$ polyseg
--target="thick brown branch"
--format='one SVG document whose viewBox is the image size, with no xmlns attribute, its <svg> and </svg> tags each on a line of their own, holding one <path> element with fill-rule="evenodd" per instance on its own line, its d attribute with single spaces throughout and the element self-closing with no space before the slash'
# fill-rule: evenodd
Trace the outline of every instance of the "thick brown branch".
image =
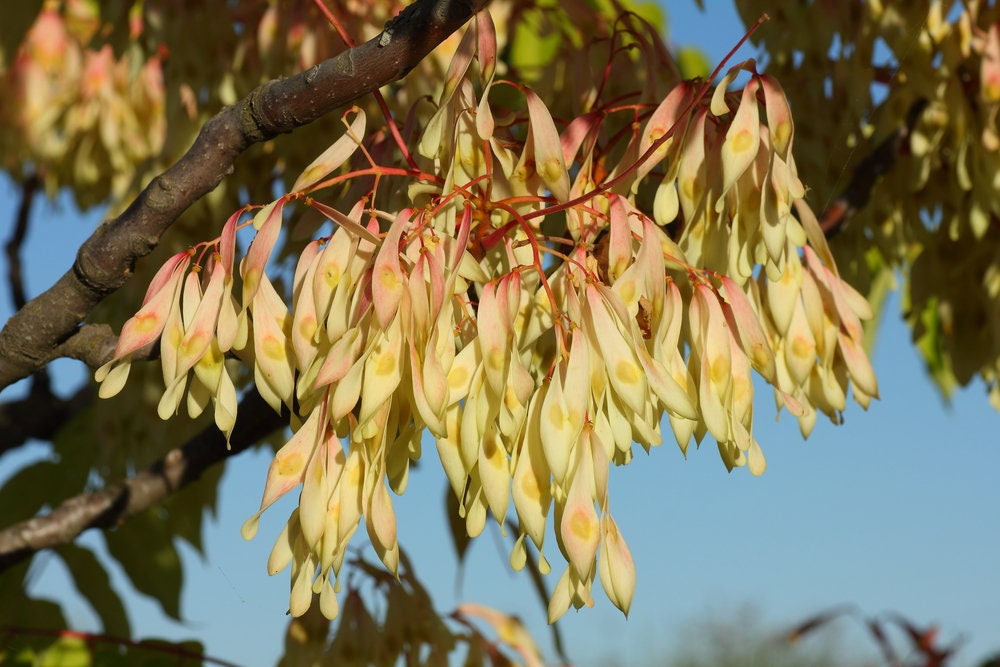
<svg viewBox="0 0 1000 667">
<path fill-rule="evenodd" d="M 239 103 L 225 109 L 205 124 L 193 146 L 176 164 L 154 179 L 121 216 L 101 226 L 81 247 L 74 265 L 54 286 L 25 305 L 0 331 L 0 390 L 38 370 L 59 354 L 59 346 L 74 334 L 85 317 L 102 298 L 120 288 L 131 274 L 135 261 L 153 251 L 163 233 L 188 207 L 215 187 L 232 169 L 237 156 L 251 145 L 297 129 L 406 74 L 437 45 L 464 23 L 489 0 L 418 0 L 393 20 L 390 31 L 293 77 L 264 84 Z"/>
<path fill-rule="evenodd" d="M 138 474 L 95 493 L 83 494 L 65 501 L 49 514 L 33 518 L 0 531 L 0 572 L 41 550 L 71 542 L 83 531 L 90 528 L 109 528 L 161 502 L 171 494 L 198 479 L 207 468 L 248 448 L 287 422 L 287 418 L 272 411 L 256 392 L 252 390 L 240 404 L 238 421 L 231 438 L 231 449 L 227 449 L 225 439 L 217 429 L 209 427 L 182 447 L 169 452 L 166 457 Z"/>
</svg>

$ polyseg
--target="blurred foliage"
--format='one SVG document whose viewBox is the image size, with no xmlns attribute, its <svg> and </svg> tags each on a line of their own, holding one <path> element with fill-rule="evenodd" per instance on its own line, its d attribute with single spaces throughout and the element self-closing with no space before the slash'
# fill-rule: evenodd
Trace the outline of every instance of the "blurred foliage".
<svg viewBox="0 0 1000 667">
<path fill-rule="evenodd" d="M 857 209 L 830 244 L 848 282 L 875 300 L 895 275 L 902 279 L 903 313 L 930 376 L 947 400 L 955 388 L 981 378 L 996 409 L 1000 407 L 1000 197 L 995 174 L 1000 173 L 1000 8 L 995 3 L 925 0 L 903 3 L 821 0 L 805 3 L 775 3 L 758 0 L 737 0 L 736 5 L 748 27 L 766 12 L 770 18 L 751 38 L 762 50 L 768 72 L 778 77 L 787 92 L 797 122 L 795 152 L 801 178 L 810 186 L 809 200 L 818 211 L 835 204 L 844 193 L 855 196 Z M 900 132 L 915 113 L 914 127 L 901 146 L 860 182 L 852 182 L 853 173 L 884 141 Z"/>
<path fill-rule="evenodd" d="M 668 649 L 663 656 L 649 656 L 636 663 L 646 667 L 788 667 L 875 667 L 876 662 L 860 654 L 837 633 L 829 633 L 810 642 L 792 645 L 787 642 L 782 632 L 764 624 L 762 611 L 748 604 L 735 611 L 719 616 L 709 616 L 687 622 L 676 632 L 675 649 Z"/>
</svg>

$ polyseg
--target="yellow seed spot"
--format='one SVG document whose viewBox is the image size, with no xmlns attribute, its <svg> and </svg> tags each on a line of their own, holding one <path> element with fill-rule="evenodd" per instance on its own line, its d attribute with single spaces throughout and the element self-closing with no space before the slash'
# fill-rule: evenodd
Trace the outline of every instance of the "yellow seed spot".
<svg viewBox="0 0 1000 667">
<path fill-rule="evenodd" d="M 546 416 L 551 424 L 553 426 L 557 429 L 562 429 L 566 426 L 567 416 L 560 405 L 557 401 L 553 401 L 551 404 Z"/>
<path fill-rule="evenodd" d="M 282 361 L 286 360 L 285 347 L 283 342 L 276 337 L 272 336 L 268 336 L 262 341 L 261 350 L 265 356 L 273 360 Z"/>
<path fill-rule="evenodd" d="M 782 285 L 789 286 L 794 286 L 798 277 L 794 267 L 797 262 L 786 262 L 786 266 L 779 281 Z"/>
<path fill-rule="evenodd" d="M 527 474 L 522 477 L 520 485 L 523 495 L 533 501 L 538 501 L 541 497 L 541 491 L 534 474 Z"/>
<path fill-rule="evenodd" d="M 730 365 L 728 359 L 721 355 L 718 355 L 710 361 L 710 373 L 711 379 L 714 383 L 721 384 L 726 381 L 730 373 Z"/>
<path fill-rule="evenodd" d="M 604 389 L 606 381 L 603 370 L 598 367 L 592 370 L 591 375 L 591 393 L 595 396 L 600 396 Z"/>
<path fill-rule="evenodd" d="M 155 314 L 136 314 L 134 328 L 135 332 L 141 334 L 146 334 L 156 329 L 159 319 Z"/>
<path fill-rule="evenodd" d="M 467 381 L 468 376 L 468 372 L 466 368 L 462 366 L 456 366 L 451 369 L 448 376 L 448 383 L 450 388 L 457 390 L 464 386 Z"/>
<path fill-rule="evenodd" d="M 565 172 L 559 160 L 553 157 L 543 161 L 542 165 L 541 174 L 545 182 L 556 182 Z"/>
<path fill-rule="evenodd" d="M 312 472 L 310 475 L 311 479 L 315 482 L 319 482 L 322 478 L 324 474 L 324 466 L 320 465 L 314 465 Z"/>
<path fill-rule="evenodd" d="M 731 146 L 733 151 L 737 153 L 741 153 L 751 149 L 753 142 L 753 135 L 749 130 L 745 129 L 738 132 L 732 137 Z"/>
<path fill-rule="evenodd" d="M 341 268 L 336 264 L 329 264 L 323 274 L 324 281 L 331 289 L 336 287 L 339 283 L 342 273 Z"/>
<path fill-rule="evenodd" d="M 473 144 L 471 135 L 463 134 L 459 138 L 457 148 L 458 157 L 467 174 L 479 173 L 479 169 L 481 161 L 481 154 L 476 149 Z"/>
<path fill-rule="evenodd" d="M 285 477 L 297 476 L 302 472 L 304 465 L 304 458 L 301 453 L 294 452 L 284 456 L 280 456 L 276 458 L 278 476 Z"/>
<path fill-rule="evenodd" d="M 671 372 L 671 376 L 678 385 L 687 393 L 691 388 L 688 381 L 689 375 L 680 368 L 674 367 Z"/>
<path fill-rule="evenodd" d="M 635 280 L 628 280 L 626 281 L 620 281 L 615 285 L 619 287 L 619 293 L 623 301 L 627 304 L 632 304 L 636 299 L 637 290 Z"/>
<path fill-rule="evenodd" d="M 982 87 L 982 94 L 985 101 L 990 102 L 995 102 L 1000 101 L 1000 80 L 995 76 L 987 76 Z"/>
<path fill-rule="evenodd" d="M 482 445 L 483 449 L 483 453 L 487 461 L 491 461 L 498 453 L 498 449 L 495 436 L 494 436 L 484 438 Z"/>
<path fill-rule="evenodd" d="M 493 348 L 488 351 L 487 357 L 487 361 L 491 369 L 498 371 L 502 371 L 506 360 L 506 356 L 501 348 Z"/>
<path fill-rule="evenodd" d="M 790 139 L 792 131 L 792 127 L 791 123 L 787 121 L 784 121 L 777 124 L 777 127 L 773 129 L 774 137 L 774 144 L 777 146 L 785 146 Z"/>
<path fill-rule="evenodd" d="M 204 333 L 195 333 L 182 344 L 179 350 L 180 354 L 190 354 L 192 350 L 196 350 L 203 346 L 207 335 Z"/>
<path fill-rule="evenodd" d="M 317 323 L 315 317 L 309 316 L 302 319 L 299 328 L 299 332 L 302 338 L 308 341 L 312 340 L 317 328 Z"/>
<path fill-rule="evenodd" d="M 524 164 L 518 167 L 511 176 L 511 181 L 518 181 L 525 184 L 536 172 L 534 160 L 527 160 Z"/>
<path fill-rule="evenodd" d="M 569 522 L 569 531 L 573 536 L 582 541 L 589 541 L 594 538 L 597 528 L 596 523 L 590 515 L 582 509 L 578 509 L 573 512 Z"/>
<path fill-rule="evenodd" d="M 733 378 L 733 400 L 734 404 L 741 404 L 749 401 L 752 397 L 752 384 L 748 376 L 738 376 Z"/>
<path fill-rule="evenodd" d="M 514 389 L 513 385 L 507 385 L 504 395 L 504 403 L 507 408 L 513 411 L 520 406 L 520 402 Z"/>
<path fill-rule="evenodd" d="M 691 201 L 697 200 L 700 193 L 700 188 L 696 178 L 692 177 L 690 178 L 682 179 L 680 182 L 680 193 L 686 198 Z"/>
<path fill-rule="evenodd" d="M 389 353 L 386 353 L 379 355 L 375 365 L 375 374 L 381 376 L 386 376 L 392 374 L 395 370 L 397 366 L 396 361 L 396 355 Z"/>
<path fill-rule="evenodd" d="M 754 368 L 760 369 L 767 367 L 770 360 L 770 357 L 765 347 L 759 344 L 751 346 L 751 362 Z"/>
<path fill-rule="evenodd" d="M 815 353 L 815 347 L 805 336 L 795 336 L 790 340 L 791 352 L 796 358 L 805 359 L 810 359 Z"/>
<path fill-rule="evenodd" d="M 350 490 L 356 488 L 360 485 L 362 474 L 361 466 L 355 463 L 356 464 L 349 466 L 349 470 L 345 476 L 347 485 Z"/>
<path fill-rule="evenodd" d="M 396 274 L 392 269 L 392 267 L 386 267 L 382 269 L 379 279 L 384 288 L 389 291 L 394 291 L 400 287 L 400 282 Z"/>
<path fill-rule="evenodd" d="M 244 278 L 244 294 L 252 294 L 256 292 L 261 274 L 260 270 L 256 269 L 248 269 Z"/>
<path fill-rule="evenodd" d="M 169 347 L 176 349 L 178 348 L 183 337 L 183 328 L 179 325 L 174 325 L 168 329 L 166 336 Z"/>
<path fill-rule="evenodd" d="M 637 364 L 629 360 L 621 360 L 616 364 L 615 371 L 616 377 L 622 382 L 629 385 L 637 383 L 641 377 L 641 373 Z"/>
<path fill-rule="evenodd" d="M 322 177 L 326 168 L 322 165 L 308 167 L 299 177 L 305 184 Z"/>
<path fill-rule="evenodd" d="M 218 364 L 221 364 L 223 360 L 222 354 L 217 345 L 209 345 L 206 351 L 197 364 L 199 366 L 203 368 L 210 368 Z"/>
</svg>

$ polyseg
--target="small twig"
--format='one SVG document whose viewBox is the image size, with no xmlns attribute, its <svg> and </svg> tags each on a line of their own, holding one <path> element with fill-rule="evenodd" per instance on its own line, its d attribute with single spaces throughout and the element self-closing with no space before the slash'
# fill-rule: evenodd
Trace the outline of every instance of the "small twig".
<svg viewBox="0 0 1000 667">
<path fill-rule="evenodd" d="M 50 513 L 18 523 L 0 532 L 0 573 L 41 550 L 74 541 L 79 534 L 90 528 L 108 528 L 113 527 L 161 502 L 172 494 L 200 478 L 207 468 L 245 450 L 287 422 L 287 414 L 280 415 L 269 408 L 256 391 L 251 391 L 240 403 L 238 421 L 230 439 L 231 449 L 227 449 L 224 437 L 214 426 L 207 428 L 179 449 L 172 450 L 161 460 L 135 475 L 94 493 L 81 494 L 62 503 Z"/>
<path fill-rule="evenodd" d="M 34 197 L 41 183 L 39 177 L 34 173 L 25 178 L 21 185 L 22 191 L 21 200 L 15 220 L 15 225 L 11 235 L 5 246 L 8 265 L 8 277 L 14 309 L 19 310 L 24 307 L 27 301 L 24 288 L 23 273 L 21 262 L 21 249 L 27 234 Z"/>
<path fill-rule="evenodd" d="M 42 182 L 37 173 L 30 173 L 21 184 L 21 200 L 16 214 L 14 228 L 5 246 L 5 252 L 8 264 L 8 278 L 14 310 L 17 311 L 24 307 L 27 301 L 21 257 L 21 251 L 26 238 L 31 219 L 31 214 L 36 194 Z M 30 394 L 41 402 L 51 397 L 51 381 L 46 369 L 40 369 L 32 375 Z"/>
</svg>

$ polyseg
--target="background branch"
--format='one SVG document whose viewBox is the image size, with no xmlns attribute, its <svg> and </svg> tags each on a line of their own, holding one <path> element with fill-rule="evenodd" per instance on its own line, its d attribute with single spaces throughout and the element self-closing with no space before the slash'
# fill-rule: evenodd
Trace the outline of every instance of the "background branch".
<svg viewBox="0 0 1000 667">
<path fill-rule="evenodd" d="M 77 333 L 80 324 L 95 305 L 126 282 L 137 259 L 149 254 L 158 244 L 162 234 L 192 204 L 216 187 L 232 170 L 236 158 L 251 145 L 299 128 L 406 74 L 432 50 L 487 4 L 489 0 L 417 0 L 392 21 L 391 40 L 377 37 L 290 78 L 268 82 L 208 121 L 187 153 L 161 175 L 157 176 L 119 217 L 100 226 L 80 249 L 73 267 L 54 286 L 22 307 L 0 332 L 0 390 L 33 373 L 59 355 L 60 346 Z"/>
<path fill-rule="evenodd" d="M 21 266 L 21 248 L 26 237 L 31 215 L 31 210 L 36 192 L 41 184 L 41 179 L 33 173 L 24 179 L 21 185 L 22 193 L 22 199 L 15 218 L 15 225 L 10 237 L 5 246 L 8 265 L 8 280 L 10 285 L 12 302 L 16 311 L 20 309 L 26 304 L 26 298 L 23 281 L 23 272 Z"/>
<path fill-rule="evenodd" d="M 904 148 L 921 115 L 929 103 L 926 99 L 920 98 L 910 106 L 904 123 L 892 134 L 885 139 L 854 168 L 850 182 L 841 195 L 825 209 L 819 220 L 821 228 L 827 237 L 835 236 L 850 220 L 854 215 L 868 203 L 873 189 L 880 178 L 889 171 Z"/>
<path fill-rule="evenodd" d="M 30 439 L 46 441 L 52 440 L 61 428 L 76 414 L 91 404 L 96 397 L 96 392 L 93 384 L 89 383 L 80 388 L 71 398 L 65 399 L 50 393 L 42 397 L 33 391 L 23 398 L 0 404 L 0 455 L 23 444 Z"/>
<path fill-rule="evenodd" d="M 66 500 L 50 513 L 18 523 L 0 532 L 0 572 L 44 549 L 71 542 L 82 532 L 90 528 L 111 528 L 161 502 L 170 495 L 198 479 L 211 466 L 248 448 L 287 422 L 287 414 L 280 415 L 272 410 L 253 388 L 239 404 L 237 423 L 231 438 L 231 449 L 227 449 L 225 439 L 214 425 L 207 428 L 180 448 L 172 450 L 162 459 L 136 475 L 94 493 L 83 494 Z"/>
</svg>

